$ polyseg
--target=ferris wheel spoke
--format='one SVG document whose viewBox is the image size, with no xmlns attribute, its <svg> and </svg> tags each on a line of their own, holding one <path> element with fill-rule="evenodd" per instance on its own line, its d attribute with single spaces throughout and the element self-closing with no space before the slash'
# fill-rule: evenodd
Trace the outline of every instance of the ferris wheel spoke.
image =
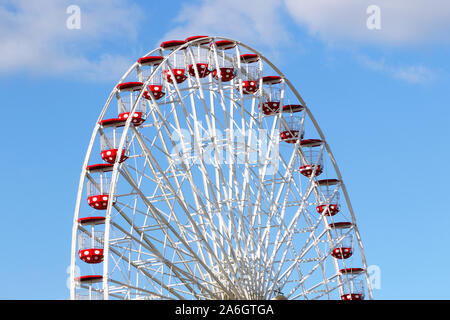
<svg viewBox="0 0 450 320">
<path fill-rule="evenodd" d="M 136 264 L 121 254 L 118 250 L 113 247 L 111 248 L 110 249 L 112 254 L 116 255 L 117 256 L 121 256 L 124 260 L 132 265 L 138 272 L 142 273 L 147 277 L 163 288 L 172 293 L 172 294 L 180 299 L 183 299 L 183 297 L 169 287 L 168 287 L 162 282 L 161 282 L 156 278 L 146 271 L 141 268 Z M 113 226 L 125 234 L 127 234 L 127 232 L 119 226 L 113 223 L 112 224 Z M 139 240 L 135 239 L 136 242 L 140 242 Z M 131 238 L 135 238 L 133 236 L 129 235 Z M 145 246 L 147 245 L 143 244 L 141 244 Z M 158 293 L 157 296 L 159 296 Z"/>
<path fill-rule="evenodd" d="M 342 285 L 338 285 L 330 288 L 322 289 L 317 289 L 320 287 L 325 285 L 326 284 L 333 283 L 338 276 L 336 274 L 331 276 L 311 287 L 305 290 L 304 292 L 293 297 L 293 299 L 299 298 L 299 297 L 313 294 L 318 293 L 319 293 L 319 295 L 311 297 L 310 300 L 314 300 L 329 294 L 340 287 Z"/>
<path fill-rule="evenodd" d="M 113 279 L 111 279 L 111 283 L 113 283 L 127 289 L 128 292 L 131 289 L 136 290 L 136 292 L 144 293 L 150 296 L 153 296 L 161 298 L 171 299 L 171 298 L 166 296 L 162 296 L 156 292 L 152 291 L 146 290 L 142 288 L 130 285 L 131 284 L 121 282 Z"/>
<path fill-rule="evenodd" d="M 298 298 L 292 295 L 302 284 L 308 280 L 317 269 L 318 268 L 320 267 L 322 262 L 326 259 L 328 255 L 323 255 L 325 256 L 319 257 L 316 259 L 317 263 L 313 266 L 307 274 L 303 276 L 303 278 L 298 281 L 298 284 L 289 292 L 288 296 L 293 296 L 293 300 L 294 299 Z"/>
<path fill-rule="evenodd" d="M 294 226 L 296 225 L 299 218 L 304 211 L 305 201 L 303 201 L 298 209 L 296 213 L 293 217 L 288 226 L 284 226 L 284 229 L 281 224 L 274 239 L 274 247 L 272 251 L 272 254 L 268 260 L 271 267 L 269 272 L 272 273 L 274 266 L 274 262 L 282 247 L 284 243 L 289 243 L 291 240 L 294 233 Z M 281 252 L 281 262 L 275 274 L 275 279 L 279 279 L 279 275 L 280 273 L 288 252 L 287 247 L 285 247 L 285 250 Z M 311 232 L 310 237 L 313 238 L 314 233 L 319 224 L 318 223 L 311 228 Z M 299 262 L 303 255 L 299 255 L 295 263 Z M 304 197 L 304 198 L 308 198 L 311 188 Z M 268 242 L 269 236 L 267 232 L 266 235 L 262 238 L 267 237 Z M 305 247 L 310 240 L 308 237 Z M 266 248 L 270 248 L 269 247 L 266 241 Z M 270 224 L 269 226 L 267 229 L 270 229 Z M 309 251 L 310 250 L 306 250 L 305 253 Z M 266 256 L 268 253 L 266 250 Z"/>
<path fill-rule="evenodd" d="M 285 231 L 283 238 L 277 240 L 278 247 L 274 248 L 270 261 L 274 260 L 277 252 L 280 248 L 283 243 L 291 243 L 292 239 L 296 232 L 294 226 L 297 222 L 300 216 L 304 214 L 304 210 L 301 208 L 299 208 L 296 214 L 293 218 L 289 226 L 284 226 L 283 230 Z M 293 263 L 290 267 L 287 267 L 287 271 L 298 261 L 315 245 L 309 243 L 312 241 L 318 241 L 314 235 L 321 223 L 321 219 L 318 219 L 314 225 L 309 226 L 306 230 L 310 234 L 304 241 L 303 247 L 300 250 Z M 276 272 L 277 278 L 281 271 L 281 267 Z M 281 261 L 283 262 L 284 258 L 287 253 L 285 250 Z M 320 234 L 319 239 L 325 234 L 325 230 Z M 284 278 L 284 275 L 280 276 Z"/>
<path fill-rule="evenodd" d="M 153 206 L 148 201 L 143 194 L 140 194 L 141 198 L 143 199 L 145 204 L 150 208 L 150 211 L 160 219 L 160 224 L 168 226 L 172 233 L 176 235 L 183 244 L 189 251 L 192 256 L 195 257 L 197 263 L 201 265 L 202 269 L 208 272 L 211 277 L 216 278 L 216 277 L 206 266 L 203 262 L 205 258 L 201 258 L 197 256 L 186 242 L 186 239 L 180 236 L 184 233 L 177 233 L 165 219 L 160 215 L 157 212 Z M 202 250 L 199 250 L 199 252 L 203 257 L 203 250 L 205 250 L 218 262 L 219 260 L 214 255 L 206 240 L 200 231 L 196 230 L 199 237 L 203 242 Z M 184 208 L 187 216 L 190 221 L 192 227 L 197 229 L 197 225 L 192 219 L 189 212 Z M 132 186 L 134 184 L 129 177 L 125 177 Z M 175 218 L 175 213 L 172 217 Z M 167 234 L 166 232 L 166 236 L 170 239 Z M 138 193 L 139 191 L 137 188 L 136 190 Z M 176 192 L 173 193 L 176 195 Z"/>
<path fill-rule="evenodd" d="M 189 172 L 189 170 L 185 170 L 185 172 Z M 163 141 L 164 141 L 164 140 L 163 139 Z M 194 189 L 195 189 L 195 188 L 194 187 Z"/>
<path fill-rule="evenodd" d="M 268 221 L 266 225 L 267 227 L 264 232 L 262 236 L 263 241 L 270 233 L 270 226 L 275 218 L 279 221 L 283 220 L 283 216 L 285 211 L 287 199 L 287 193 L 284 200 L 284 201 L 281 205 L 282 211 L 279 217 L 276 212 L 277 205 L 281 196 L 283 191 L 288 188 L 288 184 L 290 184 L 293 179 L 292 173 L 295 157 L 295 153 L 293 152 L 289 161 L 289 163 L 286 168 L 286 171 L 282 179 L 284 183 L 279 189 L 276 197 L 272 202 L 270 210 L 271 210 L 271 214 Z M 277 242 L 281 232 L 279 229 L 275 242 Z"/>
<path fill-rule="evenodd" d="M 167 221 L 160 215 L 159 215 L 157 219 L 159 225 L 161 230 L 163 230 L 166 236 L 170 241 L 175 251 L 179 254 L 181 259 L 183 260 L 183 256 L 180 254 L 179 250 L 176 250 L 177 246 L 176 246 L 174 241 L 172 240 L 170 235 L 167 231 L 163 226 L 167 226 Z M 138 231 L 134 225 L 134 230 L 140 234 L 145 242 L 149 245 L 148 249 L 152 249 L 155 250 L 153 245 L 150 242 L 144 235 L 144 233 Z M 122 214 L 122 218 L 123 216 L 131 226 L 133 226 L 132 222 L 125 216 L 127 215 Z M 150 205 L 148 210 L 152 211 L 154 218 L 155 216 L 155 212 L 154 208 Z M 126 177 L 129 183 L 132 179 L 129 175 L 125 173 L 125 177 Z M 147 199 L 140 194 L 141 197 L 147 205 L 149 204 Z M 134 183 L 130 183 L 135 190 L 139 190 Z M 185 264 L 186 269 L 187 268 L 188 272 L 192 272 L 190 269 L 189 265 Z M 178 272 L 183 273 L 187 275 L 185 272 L 178 268 L 176 268 Z M 173 229 L 174 228 L 170 228 L 173 234 L 178 235 Z M 159 252 L 156 256 L 163 257 Z M 167 263 L 168 263 L 168 260 L 163 260 Z M 171 269 L 174 265 L 170 265 Z M 161 216 L 163 220 L 161 222 Z M 120 171 L 124 172 L 125 170 Z"/>
<path fill-rule="evenodd" d="M 182 269 L 175 264 L 171 262 L 167 259 L 164 256 L 149 239 L 137 230 L 134 230 L 142 235 L 142 241 L 133 236 L 117 224 L 114 224 L 114 227 L 121 231 L 124 234 L 131 238 L 135 242 L 144 247 L 152 253 L 157 259 L 170 268 L 171 271 L 181 279 L 185 279 L 196 284 L 198 287 L 202 288 L 201 283 L 204 279 L 195 280 L 196 278 L 192 272 L 187 272 Z M 176 244 L 177 243 L 172 243 L 171 248 L 179 255 L 182 260 L 182 264 L 186 265 L 185 260 L 188 253 L 184 253 L 184 257 Z M 186 286 L 195 297 L 197 295 L 194 290 L 190 287 L 188 283 L 185 283 Z M 205 292 L 209 291 L 203 288 Z M 152 277 L 153 280 L 156 279 Z"/>
<path fill-rule="evenodd" d="M 304 256 L 308 254 L 310 250 L 315 249 L 320 242 L 322 237 L 326 235 L 326 230 L 322 231 L 318 236 L 315 236 L 315 232 L 319 226 L 321 222 L 319 219 L 313 227 L 309 236 L 306 240 L 304 245 L 301 249 L 295 256 L 294 260 L 290 264 L 286 266 L 286 268 L 282 274 L 280 274 L 282 270 L 281 271 L 281 267 L 285 259 L 286 251 L 281 260 L 280 266 L 276 272 L 275 277 L 281 281 L 281 279 L 289 279 L 294 269 L 302 260 Z M 290 244 L 291 239 L 285 240 Z M 302 280 L 304 277 L 302 275 Z"/>
</svg>

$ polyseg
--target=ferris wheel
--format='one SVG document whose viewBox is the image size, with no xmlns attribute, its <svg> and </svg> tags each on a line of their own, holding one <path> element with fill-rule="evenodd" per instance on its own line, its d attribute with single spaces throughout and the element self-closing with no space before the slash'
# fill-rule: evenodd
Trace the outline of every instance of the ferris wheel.
<svg viewBox="0 0 450 320">
<path fill-rule="evenodd" d="M 330 299 L 359 300 L 373 297 L 364 252 L 350 200 L 335 160 L 320 128 L 300 95 L 286 77 L 262 54 L 241 42 L 221 37 L 196 36 L 181 40 L 166 41 L 133 64 L 114 88 L 100 114 L 92 134 L 82 169 L 74 214 L 71 250 L 70 299 Z"/>
</svg>

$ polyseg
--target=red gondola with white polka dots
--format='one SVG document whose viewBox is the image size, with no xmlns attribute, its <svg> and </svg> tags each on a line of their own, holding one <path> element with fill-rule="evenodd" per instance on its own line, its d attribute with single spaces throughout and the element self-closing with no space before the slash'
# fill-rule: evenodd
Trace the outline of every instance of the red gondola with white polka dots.
<svg viewBox="0 0 450 320">
<path fill-rule="evenodd" d="M 102 262 L 104 257 L 103 252 L 103 240 L 104 232 L 95 229 L 102 225 L 103 225 L 105 218 L 103 217 L 87 217 L 78 220 L 80 225 L 81 226 L 86 229 L 87 233 L 79 233 L 79 249 L 78 254 L 80 259 L 85 262 L 89 264 L 97 264 Z"/>
<path fill-rule="evenodd" d="M 363 300 L 364 298 L 364 284 L 363 280 L 358 280 L 360 281 L 351 281 L 348 285 L 349 288 L 347 292 L 352 292 L 350 293 L 345 293 L 341 295 L 341 300 Z"/>
<path fill-rule="evenodd" d="M 282 78 L 279 76 L 266 76 L 262 78 L 263 87 L 262 100 L 262 104 L 260 105 L 260 109 L 264 115 L 268 116 L 273 115 L 281 111 L 281 93 L 283 86 Z"/>
<path fill-rule="evenodd" d="M 299 141 L 303 152 L 301 156 L 301 165 L 299 169 L 300 173 L 306 177 L 310 178 L 319 176 L 323 171 L 324 165 L 322 159 L 323 148 L 320 148 L 323 144 L 320 139 L 307 139 Z M 323 208 L 318 212 L 322 211 L 323 213 Z"/>
<path fill-rule="evenodd" d="M 89 206 L 97 210 L 106 210 L 109 200 L 109 195 L 111 179 L 111 173 L 113 168 L 113 164 L 96 164 L 96 165 L 87 166 L 86 170 L 88 175 L 87 188 L 87 202 Z"/>
<path fill-rule="evenodd" d="M 320 195 L 318 200 L 318 204 L 316 207 L 317 212 L 323 215 L 328 216 L 333 216 L 337 214 L 340 210 L 340 205 L 339 201 L 340 193 L 339 194 L 340 181 L 336 179 L 325 179 L 319 180 L 316 183 L 320 191 Z"/>
<path fill-rule="evenodd" d="M 191 43 L 191 51 L 186 52 L 187 57 L 188 71 L 190 76 L 193 77 L 206 78 L 211 72 L 210 68 L 209 55 L 209 49 L 210 39 L 206 36 L 194 36 L 186 38 L 185 41 Z"/>
<path fill-rule="evenodd" d="M 225 40 L 221 40 L 214 43 L 211 43 L 210 58 L 213 68 L 212 74 L 214 79 L 225 83 L 230 81 L 235 78 L 236 74 L 235 64 L 234 60 L 228 58 L 227 51 L 232 49 L 236 47 L 236 44 L 232 41 Z"/>
<path fill-rule="evenodd" d="M 362 268 L 345 268 L 340 270 L 340 276 L 343 283 L 341 290 L 341 300 L 364 300 L 364 282 L 362 278 L 364 274 L 365 270 Z"/>
<path fill-rule="evenodd" d="M 185 64 L 186 62 L 186 57 L 185 50 L 176 51 L 186 42 L 182 40 L 172 40 L 161 43 L 161 48 L 167 51 L 175 51 L 169 55 L 165 70 L 163 72 L 163 77 L 167 83 L 172 84 L 176 81 L 176 84 L 180 84 L 184 82 L 187 78 L 187 73 Z"/>
<path fill-rule="evenodd" d="M 143 82 L 126 82 L 118 84 L 116 93 L 118 109 L 118 115 L 117 119 L 126 121 L 130 116 L 130 111 L 134 104 L 137 100 L 143 87 Z M 146 105 L 143 101 L 139 101 L 138 105 L 133 113 L 132 120 L 133 125 L 137 126 L 141 124 L 145 121 L 146 117 Z"/>
<path fill-rule="evenodd" d="M 128 158 L 128 154 L 127 147 L 122 149 L 119 156 L 119 148 L 120 138 L 122 134 L 125 119 L 109 119 L 100 121 L 100 123 L 103 132 L 100 137 L 101 150 L 100 154 L 102 159 L 107 162 L 111 164 L 115 164 L 117 157 L 120 164 Z M 139 118 L 141 120 L 140 115 L 134 112 L 132 121 Z M 128 146 L 128 139 L 126 143 Z"/>
<path fill-rule="evenodd" d="M 287 143 L 295 144 L 303 139 L 304 135 L 303 116 L 301 115 L 294 114 L 294 112 L 285 111 L 283 106 L 283 117 L 281 118 L 280 129 L 280 136 L 281 140 Z"/>
<path fill-rule="evenodd" d="M 243 94 L 247 95 L 256 93 L 259 89 L 260 83 L 259 85 L 261 75 L 260 68 L 256 63 L 260 60 L 258 54 L 242 54 L 239 59 L 241 68 L 242 76 L 244 80 L 241 85 Z"/>
<path fill-rule="evenodd" d="M 143 82 L 150 78 L 150 80 L 143 94 L 144 98 L 151 101 L 152 99 L 157 100 L 163 98 L 165 94 L 163 85 L 161 69 L 157 67 L 163 62 L 164 58 L 163 56 L 146 56 L 148 57 L 143 57 L 138 60 L 137 72 L 139 80 Z"/>
<path fill-rule="evenodd" d="M 329 228 L 333 231 L 331 233 L 335 244 L 332 250 L 331 254 L 334 258 L 339 259 L 347 259 L 351 257 L 353 253 L 353 235 L 347 231 L 354 226 L 349 222 L 341 222 L 339 223 L 333 223 L 329 224 Z"/>
</svg>

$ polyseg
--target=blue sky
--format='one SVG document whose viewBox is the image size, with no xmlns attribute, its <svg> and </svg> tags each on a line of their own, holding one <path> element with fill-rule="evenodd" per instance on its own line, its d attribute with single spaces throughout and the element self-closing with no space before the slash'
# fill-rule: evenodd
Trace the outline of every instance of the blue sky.
<svg viewBox="0 0 450 320">
<path fill-rule="evenodd" d="M 242 41 L 266 55 L 297 88 L 318 121 L 338 162 L 355 210 L 369 265 L 378 265 L 381 269 L 381 289 L 373 291 L 376 299 L 448 299 L 450 259 L 446 253 L 449 241 L 448 191 L 445 186 L 450 177 L 446 163 L 449 156 L 450 84 L 450 5 L 447 1 L 361 0 L 331 1 L 286 0 L 210 1 L 96 1 L 94 6 L 87 0 L 55 1 L 0 0 L 0 77 L 1 109 L 4 121 L 0 129 L 2 140 L 1 175 L 2 222 L 0 226 L 0 272 L 3 276 L 0 292 L 0 299 L 68 299 L 66 269 L 69 265 L 72 221 L 79 175 L 89 139 L 99 113 L 112 88 L 132 63 L 167 39 L 181 39 L 198 34 L 227 36 Z M 72 30 L 66 28 L 66 8 L 73 4 L 81 8 L 81 28 Z M 381 30 L 371 30 L 366 26 L 368 5 L 376 5 L 380 8 Z"/>
</svg>

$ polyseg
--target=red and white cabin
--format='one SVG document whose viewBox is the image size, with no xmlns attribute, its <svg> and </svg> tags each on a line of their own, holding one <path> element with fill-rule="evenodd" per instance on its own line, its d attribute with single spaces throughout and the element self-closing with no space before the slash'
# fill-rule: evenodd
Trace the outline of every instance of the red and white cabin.
<svg viewBox="0 0 450 320">
<path fill-rule="evenodd" d="M 147 80 L 151 75 L 148 85 L 143 94 L 143 97 L 148 100 L 158 100 L 162 98 L 165 94 L 163 87 L 162 80 L 162 74 L 161 69 L 156 68 L 161 64 L 165 57 L 159 56 L 148 56 L 146 57 L 141 57 L 138 61 L 141 67 L 141 73 L 143 81 Z"/>
<path fill-rule="evenodd" d="M 184 82 L 187 78 L 186 65 L 186 59 L 184 50 L 183 50 L 172 53 L 167 60 L 168 65 L 165 66 L 165 70 L 163 72 L 163 78 L 167 83 L 172 84 L 177 83 L 175 84 L 180 84 Z"/>
<path fill-rule="evenodd" d="M 86 263 L 91 264 L 97 264 L 102 262 L 104 258 L 103 252 L 104 252 L 103 246 L 104 240 L 104 231 L 96 231 L 95 228 L 98 224 L 91 224 L 90 227 L 89 234 L 81 233 L 79 235 L 79 249 L 78 254 L 80 259 Z"/>
<path fill-rule="evenodd" d="M 131 109 L 134 105 L 139 96 L 144 84 L 141 82 L 125 82 L 117 85 L 118 92 L 117 92 L 116 96 L 118 103 L 118 119 L 126 121 L 130 116 Z M 138 103 L 135 110 L 133 114 L 132 123 L 133 125 L 138 126 L 145 122 L 146 116 L 146 103 L 145 99 L 141 99 Z"/>
<path fill-rule="evenodd" d="M 346 236 L 333 248 L 333 249 L 331 253 L 332 256 L 337 259 L 346 259 L 350 258 L 353 254 L 353 238 L 351 234 L 350 234 Z"/>
<path fill-rule="evenodd" d="M 114 164 L 119 155 L 120 140 L 123 132 L 123 125 L 129 115 L 125 114 L 123 119 L 109 119 L 101 121 L 100 123 L 102 126 L 103 132 L 100 137 L 101 154 L 101 158 L 105 161 L 111 164 Z M 120 153 L 119 164 L 127 159 L 128 159 L 128 139 L 127 137 L 125 144 Z M 135 112 L 133 115 L 132 124 L 134 119 L 136 124 L 137 126 L 139 121 L 141 121 L 140 114 Z"/>
<path fill-rule="evenodd" d="M 331 235 L 336 244 L 331 253 L 332 256 L 337 259 L 347 259 L 352 256 L 353 252 L 353 234 L 348 232 L 350 231 L 347 229 L 352 228 L 353 224 L 348 222 L 340 222 L 336 223 L 332 223 L 327 226 L 331 231 Z"/>
<path fill-rule="evenodd" d="M 364 281 L 361 279 L 356 278 L 352 278 L 350 279 L 343 279 L 344 284 L 343 285 L 341 289 L 341 300 L 363 300 L 364 298 Z"/>
<path fill-rule="evenodd" d="M 288 117 L 282 117 L 280 120 L 280 137 L 282 141 L 289 143 L 294 144 L 302 140 L 304 136 L 304 132 L 302 124 L 302 117 L 293 116 L 291 113 Z"/>
<path fill-rule="evenodd" d="M 111 164 L 97 164 L 86 167 L 86 169 L 89 176 L 87 182 L 87 199 L 88 205 L 97 210 L 106 210 L 108 205 L 109 200 L 109 196 L 111 176 L 113 165 Z"/>
<path fill-rule="evenodd" d="M 340 181 L 336 179 L 325 179 L 316 181 L 316 185 L 319 187 L 320 191 L 319 199 L 316 208 L 317 212 L 323 215 L 328 216 L 333 216 L 337 214 L 340 210 L 340 196 L 339 191 Z"/>
<path fill-rule="evenodd" d="M 210 47 L 216 46 L 214 47 L 217 48 L 217 62 L 213 51 L 210 52 L 210 58 L 212 66 L 212 73 L 213 79 L 223 82 L 228 82 L 235 78 L 236 74 L 236 70 L 234 60 L 232 56 L 228 55 L 225 51 L 233 48 L 237 45 L 235 42 L 227 40 L 220 40 L 213 43 L 215 44 L 211 43 Z"/>
<path fill-rule="evenodd" d="M 208 36 L 191 36 L 184 41 L 188 42 L 192 42 L 191 46 L 192 52 L 192 56 L 190 52 L 187 53 L 188 72 L 190 76 L 195 77 L 198 75 L 199 78 L 205 78 L 211 73 L 209 61 L 209 48 L 204 46 L 210 43 L 210 40 Z"/>
<path fill-rule="evenodd" d="M 299 169 L 301 174 L 308 178 L 315 177 L 319 176 L 323 171 L 324 165 L 323 166 L 322 148 L 320 148 L 323 144 L 321 140 L 317 139 L 308 139 L 300 141 L 300 145 L 304 156 L 301 157 L 301 165 Z"/>
<path fill-rule="evenodd" d="M 342 268 L 339 272 L 343 285 L 341 289 L 341 300 L 364 300 L 364 282 L 361 278 L 365 271 L 363 268 Z"/>
<path fill-rule="evenodd" d="M 170 84 L 180 84 L 184 82 L 187 78 L 185 67 L 185 48 L 182 48 L 182 50 L 170 54 L 168 61 L 168 65 L 165 66 L 165 69 L 162 74 L 165 81 Z M 186 44 L 186 41 L 182 40 L 169 40 L 161 43 L 160 47 L 164 50 L 169 50 L 173 51 L 178 49 Z"/>
<path fill-rule="evenodd" d="M 263 114 L 267 116 L 273 115 L 281 111 L 281 89 L 282 81 L 281 77 L 277 76 L 266 76 L 262 78 L 263 87 L 262 100 L 262 104 L 260 105 L 260 109 Z"/>
<path fill-rule="evenodd" d="M 240 61 L 242 77 L 244 79 L 246 79 L 242 81 L 242 92 L 247 95 L 256 93 L 259 89 L 260 84 L 261 72 L 259 65 L 254 64 L 260 60 L 259 56 L 255 54 L 244 54 L 239 57 Z"/>
</svg>

